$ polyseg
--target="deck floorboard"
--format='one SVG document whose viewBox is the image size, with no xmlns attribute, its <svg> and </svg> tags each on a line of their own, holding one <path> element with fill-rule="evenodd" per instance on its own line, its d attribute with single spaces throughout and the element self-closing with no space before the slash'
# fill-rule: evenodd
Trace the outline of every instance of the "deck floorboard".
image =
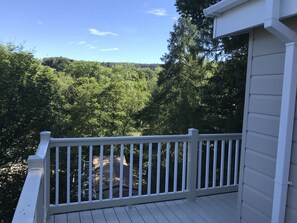
<svg viewBox="0 0 297 223">
<path fill-rule="evenodd" d="M 55 215 L 50 217 L 50 222 L 53 223 L 111 223 L 165 223 L 169 222 L 176 223 L 190 223 L 195 222 L 204 223 L 232 223 L 236 222 L 237 193 L 228 193 L 224 194 L 214 195 L 202 197 L 197 197 L 195 201 L 189 201 L 185 199 L 136 205 L 110 208 L 62 214 Z"/>
<path fill-rule="evenodd" d="M 133 223 L 144 223 L 143 219 L 140 215 L 136 208 L 133 206 L 129 206 L 125 207 L 125 209 L 130 218 Z"/>
<path fill-rule="evenodd" d="M 102 210 L 101 209 L 99 210 L 92 210 L 91 212 L 93 217 L 93 221 L 95 221 L 92 223 L 106 223 L 105 217 Z"/>
</svg>

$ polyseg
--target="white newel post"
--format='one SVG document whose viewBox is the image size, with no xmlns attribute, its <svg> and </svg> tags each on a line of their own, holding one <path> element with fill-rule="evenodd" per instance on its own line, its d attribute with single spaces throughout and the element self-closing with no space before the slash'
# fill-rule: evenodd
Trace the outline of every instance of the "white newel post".
<svg viewBox="0 0 297 223">
<path fill-rule="evenodd" d="M 38 173 L 42 176 L 44 174 L 44 168 L 43 159 L 35 155 L 33 155 L 28 157 L 28 175 L 34 172 L 40 172 Z M 37 202 L 35 216 L 35 222 L 43 222 L 44 214 L 44 210 L 42 205 L 43 203 L 44 189 L 43 184 L 43 180 L 41 180 L 39 187 L 40 185 L 40 187 L 37 199 Z M 44 177 L 40 177 L 42 178 Z"/>
<path fill-rule="evenodd" d="M 198 140 L 199 134 L 197 129 L 189 129 L 188 132 L 191 138 L 188 145 L 188 157 L 187 176 L 187 186 L 188 194 L 187 198 L 190 200 L 195 200 L 196 196 L 196 185 L 197 169 L 197 165 L 198 159 L 197 155 L 198 145 Z"/>
<path fill-rule="evenodd" d="M 44 185 L 44 198 L 43 202 L 44 214 L 44 223 L 48 222 L 48 211 L 50 200 L 50 151 L 48 147 L 50 139 L 50 136 L 51 132 L 45 131 L 44 131 L 40 133 L 40 145 L 43 145 L 42 152 L 44 152 L 45 157 L 44 164 L 44 177 L 43 181 Z"/>
</svg>

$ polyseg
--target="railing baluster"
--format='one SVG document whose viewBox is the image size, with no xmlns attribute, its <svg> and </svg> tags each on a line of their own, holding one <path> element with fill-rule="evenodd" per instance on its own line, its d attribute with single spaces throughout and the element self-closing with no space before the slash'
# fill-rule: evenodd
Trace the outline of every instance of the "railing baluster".
<svg viewBox="0 0 297 223">
<path fill-rule="evenodd" d="M 132 197 L 133 193 L 132 195 L 133 185 L 133 156 L 134 148 L 134 144 L 131 144 L 130 147 L 130 163 L 129 178 L 129 197 Z"/>
<path fill-rule="evenodd" d="M 201 182 L 202 178 L 201 180 L 202 176 L 201 178 L 202 172 L 202 153 L 203 145 L 203 141 L 201 141 L 203 140 L 199 141 L 199 145 L 198 158 L 198 175 L 197 179 L 198 189 L 201 189 Z"/>
<path fill-rule="evenodd" d="M 104 178 L 103 174 L 103 170 L 104 166 L 103 161 L 104 156 L 103 155 L 103 150 L 104 146 L 102 145 L 100 145 L 100 174 L 99 178 L 100 176 L 99 181 L 99 199 L 102 200 L 103 198 L 103 178 Z"/>
<path fill-rule="evenodd" d="M 78 151 L 79 155 L 78 153 L 78 201 L 80 204 L 81 200 L 81 169 L 82 153 L 82 148 L 83 147 L 79 146 Z"/>
<path fill-rule="evenodd" d="M 152 163 L 152 143 L 149 143 L 149 150 L 148 165 L 148 177 L 147 194 L 150 195 L 151 193 L 151 179 Z"/>
<path fill-rule="evenodd" d="M 216 176 L 217 160 L 217 140 L 215 140 L 214 143 L 214 154 L 213 158 L 214 156 L 213 161 L 213 178 L 212 187 L 215 188 L 216 186 Z"/>
<path fill-rule="evenodd" d="M 55 204 L 58 205 L 59 203 L 59 148 L 60 147 L 56 146 L 56 159 L 55 174 Z"/>
<path fill-rule="evenodd" d="M 70 146 L 67 146 L 67 204 L 71 203 L 70 202 Z"/>
<path fill-rule="evenodd" d="M 174 158 L 174 192 L 178 191 L 177 190 L 177 178 L 178 162 L 178 142 L 175 142 L 175 149 L 174 153 L 175 151 Z"/>
<path fill-rule="evenodd" d="M 143 163 L 143 145 L 141 142 L 140 146 L 139 161 L 139 176 L 138 191 L 138 196 L 141 196 L 142 192 L 142 173 L 143 165 L 142 167 Z"/>
<path fill-rule="evenodd" d="M 185 187 L 186 173 L 186 158 L 187 150 L 186 152 L 187 146 L 187 142 L 183 142 L 183 154 L 182 169 L 182 191 L 185 191 Z"/>
<path fill-rule="evenodd" d="M 220 173 L 220 187 L 224 186 L 223 185 L 224 173 L 224 162 L 225 146 L 225 140 L 222 140 L 221 143 L 221 158 Z"/>
<path fill-rule="evenodd" d="M 235 155 L 235 159 L 234 174 L 234 184 L 235 186 L 238 182 L 238 170 L 239 154 L 239 140 L 236 140 L 236 144 Z"/>
<path fill-rule="evenodd" d="M 159 194 L 160 192 L 160 179 L 161 163 L 161 143 L 158 143 L 157 159 L 157 177 L 156 182 L 157 180 L 156 189 L 156 194 Z"/>
<path fill-rule="evenodd" d="M 206 163 L 205 178 L 205 187 L 207 190 L 209 183 L 209 170 L 210 154 L 210 142 L 208 139 L 206 149 Z"/>
<path fill-rule="evenodd" d="M 121 144 L 120 151 L 120 186 L 119 190 L 120 188 L 119 195 L 121 199 L 123 195 L 123 167 L 124 151 L 124 146 L 125 145 Z"/>
<path fill-rule="evenodd" d="M 228 151 L 228 162 L 227 177 L 227 186 L 230 186 L 231 174 L 231 166 L 232 150 L 232 140 L 229 140 Z"/>
<path fill-rule="evenodd" d="M 88 187 L 89 192 L 88 197 L 89 195 L 89 201 L 93 200 L 92 199 L 92 181 L 93 175 L 92 177 L 93 173 L 92 175 L 93 169 L 93 147 L 94 146 L 90 145 L 89 150 L 89 177 L 88 181 L 89 180 L 88 184 L 89 188 Z"/>
<path fill-rule="evenodd" d="M 114 147 L 113 143 L 110 147 L 110 171 L 109 182 L 110 180 L 109 185 L 109 199 L 112 199 L 113 195 L 113 171 L 114 155 Z"/>
<path fill-rule="evenodd" d="M 166 168 L 165 183 L 165 193 L 168 193 L 169 185 L 169 160 L 170 144 L 168 141 L 166 144 Z"/>
</svg>

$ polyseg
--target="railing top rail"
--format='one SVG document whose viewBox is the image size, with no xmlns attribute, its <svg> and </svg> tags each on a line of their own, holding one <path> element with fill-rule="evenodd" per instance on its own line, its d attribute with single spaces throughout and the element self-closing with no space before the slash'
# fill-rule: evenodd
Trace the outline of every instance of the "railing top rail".
<svg viewBox="0 0 297 223">
<path fill-rule="evenodd" d="M 51 138 L 50 141 L 50 145 L 51 147 L 58 146 L 74 146 L 95 145 L 101 145 L 122 144 L 129 144 L 136 143 L 134 144 L 143 143 L 149 143 L 170 142 L 178 142 L 189 141 L 190 139 L 190 135 L 157 135 L 153 136 L 137 136 L 105 137 L 96 137 L 74 138 Z"/>
<path fill-rule="evenodd" d="M 200 134 L 199 136 L 199 140 L 226 140 L 233 139 L 237 140 L 235 139 L 240 139 L 242 138 L 242 134 L 240 133 L 227 133 L 222 134 Z"/>
<path fill-rule="evenodd" d="M 107 137 L 98 137 L 64 138 L 50 138 L 50 147 L 61 146 L 75 146 L 96 145 L 100 145 L 123 144 L 129 144 L 133 143 L 137 144 L 142 143 L 146 143 L 169 142 L 178 142 L 189 141 L 191 137 L 188 133 L 184 135 L 164 135 L 142 136 L 129 136 Z M 242 135 L 241 133 L 226 133 L 222 134 L 199 134 L 199 140 L 218 140 L 241 139 Z"/>
</svg>

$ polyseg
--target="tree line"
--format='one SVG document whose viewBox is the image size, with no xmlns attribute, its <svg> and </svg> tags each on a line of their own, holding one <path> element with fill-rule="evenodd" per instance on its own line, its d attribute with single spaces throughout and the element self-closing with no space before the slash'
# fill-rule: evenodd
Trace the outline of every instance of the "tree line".
<svg viewBox="0 0 297 223">
<path fill-rule="evenodd" d="M 212 39 L 212 20 L 204 17 L 202 10 L 216 0 L 197 1 L 189 0 L 176 0 L 176 6 L 180 16 L 173 28 L 168 41 L 168 52 L 163 56 L 161 65 L 152 64 L 102 63 L 91 61 L 78 61 L 62 57 L 53 57 L 40 60 L 35 58 L 31 52 L 27 51 L 21 46 L 13 44 L 0 44 L 0 210 L 0 222 L 10 222 L 25 178 L 27 156 L 35 152 L 39 139 L 39 131 L 50 130 L 55 137 L 110 136 L 122 135 L 173 134 L 186 133 L 189 127 L 198 128 L 203 133 L 232 132 L 240 132 L 242 123 L 247 49 L 247 35 L 215 40 Z"/>
</svg>

